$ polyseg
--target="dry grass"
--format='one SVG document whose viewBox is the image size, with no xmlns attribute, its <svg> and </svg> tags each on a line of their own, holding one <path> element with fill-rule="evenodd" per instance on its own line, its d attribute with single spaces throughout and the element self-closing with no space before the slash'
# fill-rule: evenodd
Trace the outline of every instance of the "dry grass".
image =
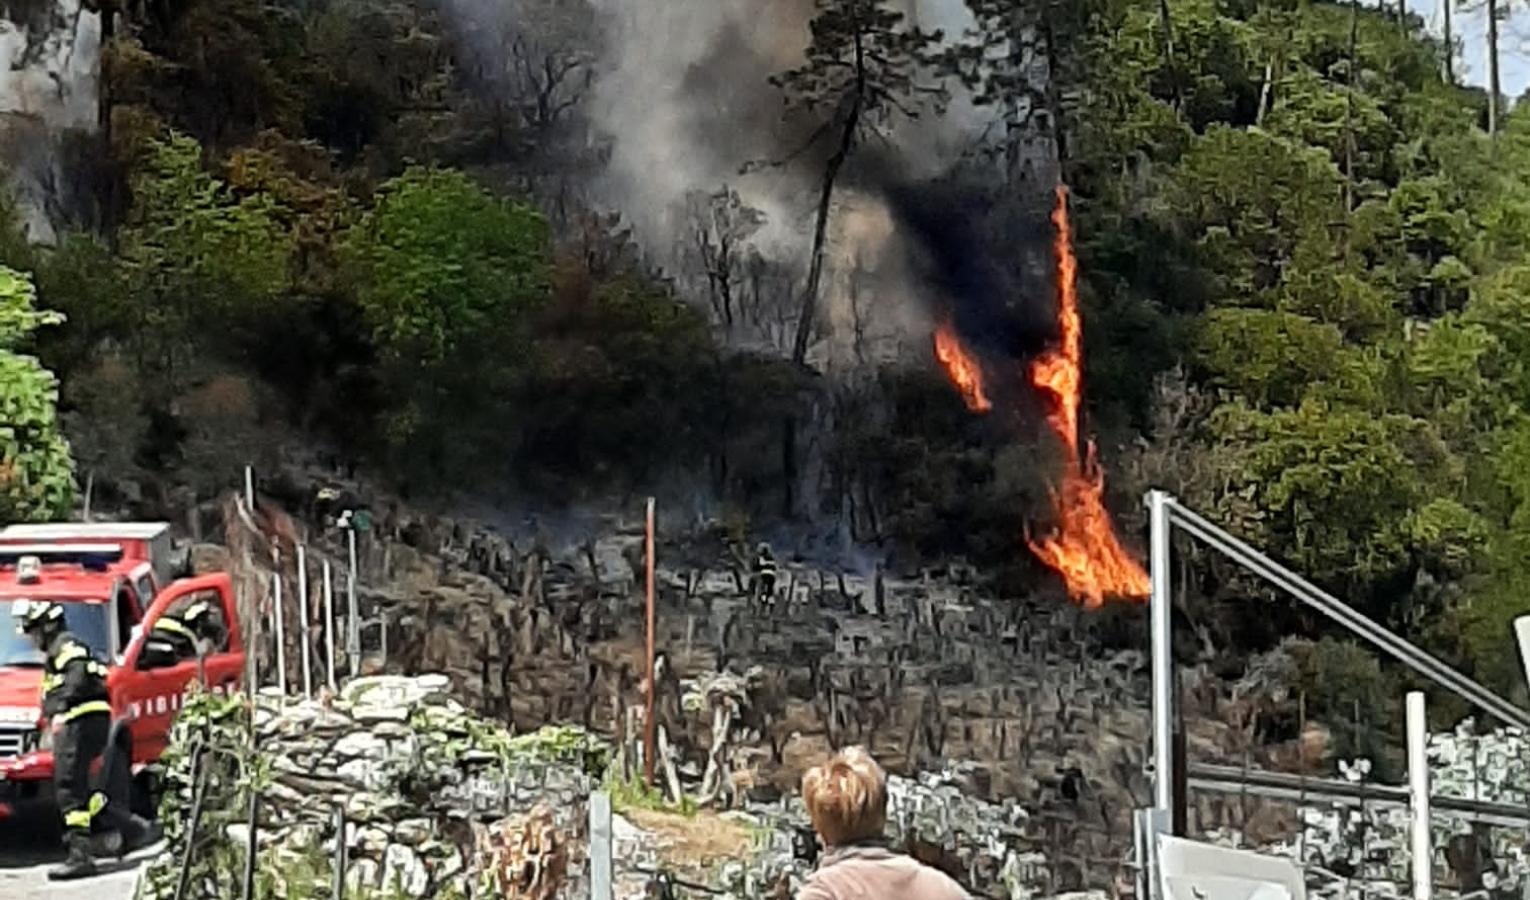
<svg viewBox="0 0 1530 900">
<path fill-rule="evenodd" d="M 638 828 L 655 836 L 660 844 L 659 855 L 661 862 L 683 876 L 701 877 L 720 864 L 734 860 L 748 860 L 754 853 L 756 835 L 747 827 L 711 811 L 703 810 L 690 815 L 645 809 L 632 808 L 621 813 Z"/>
</svg>

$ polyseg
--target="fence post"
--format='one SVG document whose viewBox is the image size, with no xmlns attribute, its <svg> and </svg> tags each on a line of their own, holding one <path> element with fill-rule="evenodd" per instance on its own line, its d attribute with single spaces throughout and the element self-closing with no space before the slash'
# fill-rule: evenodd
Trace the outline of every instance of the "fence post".
<svg viewBox="0 0 1530 900">
<path fill-rule="evenodd" d="M 348 862 L 345 811 L 343 806 L 337 805 L 334 812 L 335 846 L 333 858 L 333 900 L 343 900 L 345 893 L 345 881 Z"/>
<path fill-rule="evenodd" d="M 311 617 L 309 606 L 309 587 L 306 562 L 306 549 L 304 545 L 298 545 L 296 550 L 300 622 L 300 636 L 302 648 L 302 666 L 303 690 L 305 699 L 312 699 L 311 643 L 310 626 Z"/>
<path fill-rule="evenodd" d="M 275 580 L 273 587 L 275 645 L 275 659 L 277 670 L 277 684 L 283 700 L 287 697 L 288 689 L 285 648 L 284 589 L 279 553 L 275 554 L 276 560 Z"/>
<path fill-rule="evenodd" d="M 1427 750 L 1428 727 L 1424 692 L 1409 692 L 1406 698 L 1407 757 L 1412 819 L 1411 828 L 1411 862 L 1414 900 L 1431 900 L 1433 884 L 1433 855 L 1431 841 L 1431 818 L 1430 775 Z"/>
<path fill-rule="evenodd" d="M 332 586 L 332 573 L 329 561 L 325 559 L 322 563 L 322 595 L 324 607 L 324 628 L 325 648 L 327 659 L 327 683 L 331 690 L 337 690 L 335 667 L 335 627 L 334 600 Z"/>
<path fill-rule="evenodd" d="M 590 900 L 613 900 L 613 862 L 614 856 L 611 796 L 603 790 L 590 793 L 588 802 L 589 830 Z"/>
<path fill-rule="evenodd" d="M 361 646 L 360 635 L 359 606 L 357 594 L 357 538 L 353 521 L 346 529 L 347 535 L 348 565 L 346 585 L 347 595 L 347 621 L 346 648 L 349 661 L 350 677 L 355 678 L 360 674 L 360 654 Z"/>
</svg>

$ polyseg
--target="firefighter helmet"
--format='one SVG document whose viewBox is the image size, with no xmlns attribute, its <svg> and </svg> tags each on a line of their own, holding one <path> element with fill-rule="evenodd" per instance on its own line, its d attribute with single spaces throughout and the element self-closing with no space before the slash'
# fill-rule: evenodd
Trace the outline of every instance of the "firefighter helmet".
<svg viewBox="0 0 1530 900">
<path fill-rule="evenodd" d="M 63 618 L 63 607 L 56 602 L 26 599 L 19 599 L 12 604 L 12 616 L 21 630 L 30 631 L 48 624 L 61 622 Z"/>
</svg>

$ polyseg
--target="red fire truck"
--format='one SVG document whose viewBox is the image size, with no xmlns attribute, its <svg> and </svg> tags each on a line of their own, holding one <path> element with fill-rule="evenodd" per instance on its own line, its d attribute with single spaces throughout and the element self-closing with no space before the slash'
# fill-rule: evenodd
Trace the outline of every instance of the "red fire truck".
<svg viewBox="0 0 1530 900">
<path fill-rule="evenodd" d="M 40 711 L 42 655 L 11 626 L 10 605 L 21 598 L 61 602 L 68 630 L 88 644 L 109 667 L 108 683 L 114 715 L 112 738 L 116 758 L 129 762 L 132 805 L 139 814 L 153 815 L 159 794 L 153 767 L 166 748 L 171 723 L 190 691 L 200 682 L 216 693 L 239 690 L 244 668 L 244 652 L 231 579 L 226 573 L 161 582 L 158 572 L 173 573 L 175 567 L 162 557 L 171 550 L 168 540 L 158 540 L 162 526 L 112 523 L 112 527 L 44 526 L 50 533 L 0 531 L 0 820 L 52 806 L 53 756 Z M 177 612 L 196 600 L 213 600 L 223 612 L 228 637 L 205 656 L 187 658 L 147 638 L 155 622 L 168 612 Z"/>
</svg>

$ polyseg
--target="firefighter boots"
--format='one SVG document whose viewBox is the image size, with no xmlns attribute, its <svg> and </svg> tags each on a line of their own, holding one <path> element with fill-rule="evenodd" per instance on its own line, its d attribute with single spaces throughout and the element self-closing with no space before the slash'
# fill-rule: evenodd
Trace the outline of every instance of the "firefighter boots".
<svg viewBox="0 0 1530 900">
<path fill-rule="evenodd" d="M 48 871 L 47 876 L 49 880 L 55 881 L 72 880 L 91 877 L 98 872 L 91 854 L 89 844 L 89 835 L 71 831 L 66 837 L 67 857 L 63 864 Z"/>
</svg>

